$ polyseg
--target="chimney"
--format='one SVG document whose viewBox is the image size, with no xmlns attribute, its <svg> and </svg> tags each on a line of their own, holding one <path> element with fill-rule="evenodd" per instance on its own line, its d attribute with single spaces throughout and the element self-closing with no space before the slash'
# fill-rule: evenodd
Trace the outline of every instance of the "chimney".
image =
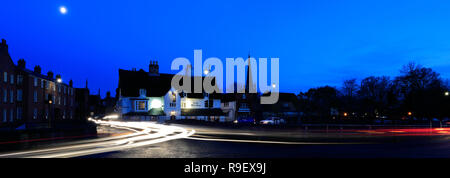
<svg viewBox="0 0 450 178">
<path fill-rule="evenodd" d="M 106 94 L 108 99 L 109 98 L 111 97 L 111 92 L 109 90 Z"/>
<path fill-rule="evenodd" d="M 62 83 L 62 78 L 60 74 L 57 74 L 55 78 L 56 78 L 56 82 L 58 83 Z"/>
<path fill-rule="evenodd" d="M 1 41 L 0 48 L 2 48 L 3 51 L 4 49 L 7 53 L 8 49 L 8 46 L 5 39 L 2 39 Z"/>
<path fill-rule="evenodd" d="M 38 65 L 37 64 L 34 68 L 34 73 L 39 74 L 41 74 L 41 67 Z"/>
<path fill-rule="evenodd" d="M 24 59 L 19 59 L 18 62 L 18 67 L 24 69 L 25 69 L 25 64 L 26 64 Z"/>
<path fill-rule="evenodd" d="M 69 82 L 69 86 L 72 87 L 73 87 L 73 82 L 72 78 Z"/>
<path fill-rule="evenodd" d="M 53 77 L 54 73 L 52 71 L 48 71 L 47 76 L 49 77 L 47 78 L 53 79 Z"/>
<path fill-rule="evenodd" d="M 150 61 L 149 68 L 149 74 L 152 75 L 158 75 L 159 73 L 159 66 L 157 61 Z"/>
</svg>

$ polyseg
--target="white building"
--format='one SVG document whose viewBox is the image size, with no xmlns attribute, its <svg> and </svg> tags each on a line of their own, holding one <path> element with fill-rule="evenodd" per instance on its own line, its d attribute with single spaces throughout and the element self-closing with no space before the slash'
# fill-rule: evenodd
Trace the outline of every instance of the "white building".
<svg viewBox="0 0 450 178">
<path fill-rule="evenodd" d="M 174 75 L 172 74 L 160 74 L 157 62 L 151 61 L 149 68 L 149 72 L 142 70 L 136 71 L 135 69 L 131 70 L 125 70 L 119 69 L 119 86 L 117 91 L 119 95 L 117 106 L 122 118 L 128 120 L 151 120 L 162 119 L 166 120 L 171 119 L 191 119 L 215 121 L 225 121 L 226 115 L 221 109 L 221 104 L 220 95 L 216 94 L 198 93 L 185 93 L 174 90 L 171 86 L 171 81 Z"/>
</svg>

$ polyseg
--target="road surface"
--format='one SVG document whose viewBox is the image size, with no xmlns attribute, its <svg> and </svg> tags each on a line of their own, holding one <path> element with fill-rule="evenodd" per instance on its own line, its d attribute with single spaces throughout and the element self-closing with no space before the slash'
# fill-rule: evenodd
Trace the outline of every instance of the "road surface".
<svg viewBox="0 0 450 178">
<path fill-rule="evenodd" d="M 404 128 L 362 129 L 318 130 L 265 128 L 242 129 L 192 125 L 173 124 L 168 125 L 151 122 L 131 122 L 97 121 L 99 128 L 105 128 L 114 127 L 110 131 L 121 133 L 108 137 L 71 142 L 46 148 L 5 153 L 0 153 L 0 157 L 42 158 L 67 157 L 110 158 L 450 158 L 450 128 Z"/>
</svg>

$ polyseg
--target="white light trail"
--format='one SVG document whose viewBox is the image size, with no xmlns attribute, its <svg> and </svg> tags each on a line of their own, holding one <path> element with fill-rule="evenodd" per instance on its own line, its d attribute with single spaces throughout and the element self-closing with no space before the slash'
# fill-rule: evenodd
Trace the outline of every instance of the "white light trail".
<svg viewBox="0 0 450 178">
<path fill-rule="evenodd" d="M 72 157 L 82 156 L 107 152 L 115 151 L 149 145 L 175 139 L 186 138 L 194 134 L 194 130 L 189 132 L 185 129 L 181 127 L 171 126 L 147 122 L 134 122 L 112 121 L 91 120 L 99 124 L 112 126 L 110 127 L 125 128 L 135 131 L 135 133 L 126 135 L 96 139 L 92 141 L 85 141 L 88 142 L 94 142 L 61 147 L 18 152 L 15 153 L 1 154 L 0 157 L 42 158 L 49 158 Z"/>
</svg>

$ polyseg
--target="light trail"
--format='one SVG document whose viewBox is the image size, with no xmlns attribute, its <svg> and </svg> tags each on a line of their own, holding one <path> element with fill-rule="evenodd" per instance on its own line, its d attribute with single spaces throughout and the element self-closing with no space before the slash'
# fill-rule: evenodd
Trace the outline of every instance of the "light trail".
<svg viewBox="0 0 450 178">
<path fill-rule="evenodd" d="M 358 143 L 354 143 L 346 142 L 348 143 L 329 142 L 295 142 L 279 141 L 259 140 L 253 140 L 241 139 L 243 140 L 235 139 L 231 139 L 211 138 L 207 138 L 189 137 L 185 138 L 188 139 L 194 140 L 209 141 L 228 142 L 232 142 L 251 143 L 270 144 L 277 144 L 296 145 L 326 145 L 349 144 L 372 144 L 370 143 L 366 143 L 362 142 Z"/>
<path fill-rule="evenodd" d="M 4 154 L 0 154 L 0 158 L 3 157 L 36 158 L 60 158 L 75 157 L 108 152 L 115 151 L 149 145 L 175 139 L 185 138 L 192 135 L 196 132 L 193 130 L 189 132 L 182 127 L 170 126 L 147 122 L 131 122 L 109 121 L 92 120 L 91 120 L 100 125 L 107 125 L 111 127 L 122 128 L 134 131 L 135 133 L 113 137 L 109 137 L 79 142 L 75 145 L 65 146 L 60 147 L 18 152 Z"/>
</svg>

